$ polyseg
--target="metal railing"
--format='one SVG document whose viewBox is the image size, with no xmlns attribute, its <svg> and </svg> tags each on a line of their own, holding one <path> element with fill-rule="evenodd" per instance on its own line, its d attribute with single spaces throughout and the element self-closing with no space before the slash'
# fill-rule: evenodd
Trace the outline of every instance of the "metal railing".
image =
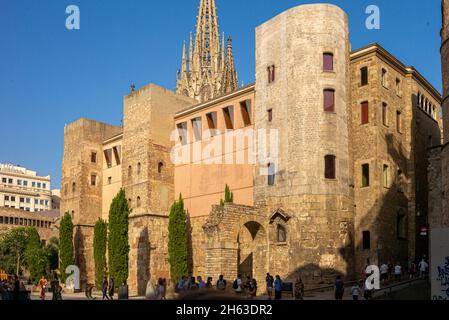
<svg viewBox="0 0 449 320">
<path fill-rule="evenodd" d="M 429 276 L 425 275 L 427 276 L 420 277 L 413 279 L 407 280 L 392 284 L 380 289 L 373 292 L 373 297 L 376 298 L 384 297 L 385 298 L 391 296 L 394 291 L 400 291 L 398 290 L 393 290 L 395 289 L 399 289 L 399 287 L 402 287 L 402 289 L 411 287 L 412 286 L 420 282 L 427 281 Z"/>
</svg>

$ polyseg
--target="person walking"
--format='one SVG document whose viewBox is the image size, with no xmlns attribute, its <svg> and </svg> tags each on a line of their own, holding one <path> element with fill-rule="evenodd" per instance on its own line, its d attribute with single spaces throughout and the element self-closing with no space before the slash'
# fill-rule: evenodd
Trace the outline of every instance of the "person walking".
<svg viewBox="0 0 449 320">
<path fill-rule="evenodd" d="M 402 268 L 399 262 L 398 262 L 394 268 L 395 280 L 395 281 L 400 282 L 401 282 L 402 270 Z"/>
<path fill-rule="evenodd" d="M 250 299 L 254 299 L 255 296 L 256 298 L 257 292 L 257 283 L 255 279 L 254 278 L 250 281 L 248 290 L 249 298 Z"/>
<path fill-rule="evenodd" d="M 277 275 L 276 274 L 274 283 L 275 295 L 275 300 L 281 300 L 282 298 L 282 281 L 279 275 Z"/>
<path fill-rule="evenodd" d="M 56 271 L 53 276 L 53 280 L 51 282 L 52 300 L 59 300 L 59 286 L 60 286 L 58 277 L 57 276 Z"/>
<path fill-rule="evenodd" d="M 335 300 L 343 300 L 344 290 L 344 283 L 342 279 L 341 280 L 341 276 L 337 276 L 336 279 L 334 286 L 335 290 Z"/>
<path fill-rule="evenodd" d="M 111 277 L 109 283 L 109 296 L 112 301 L 114 299 L 115 289 L 115 281 L 113 277 Z"/>
<path fill-rule="evenodd" d="M 296 282 L 295 283 L 295 288 L 294 295 L 296 300 L 304 300 L 304 285 L 301 278 L 297 278 Z"/>
<path fill-rule="evenodd" d="M 108 285 L 109 287 L 108 281 L 106 276 L 105 275 L 103 281 L 102 286 L 102 290 L 103 298 L 102 296 L 103 301 L 105 299 L 109 300 L 108 293 Z"/>
<path fill-rule="evenodd" d="M 17 275 L 14 276 L 13 293 L 13 300 L 17 301 L 21 298 L 19 296 L 20 290 L 20 283 L 19 279 Z"/>
<path fill-rule="evenodd" d="M 382 284 L 385 284 L 388 280 L 388 269 L 389 271 L 388 265 L 384 263 L 380 267 L 380 272 L 381 280 Z"/>
<path fill-rule="evenodd" d="M 427 273 L 428 267 L 428 265 L 424 258 L 423 258 L 419 264 L 418 266 L 420 274 L 420 277 L 424 277 Z"/>
<path fill-rule="evenodd" d="M 234 291 L 237 295 L 241 295 L 242 293 L 242 284 L 241 275 L 240 273 L 234 281 L 233 285 L 233 289 Z"/>
<path fill-rule="evenodd" d="M 266 278 L 266 289 L 268 297 L 268 300 L 270 300 L 272 299 L 272 295 L 273 291 L 274 280 L 273 276 L 269 273 L 267 273 Z"/>
<path fill-rule="evenodd" d="M 409 275 L 410 279 L 414 279 L 416 277 L 417 271 L 417 267 L 415 263 L 413 262 L 411 262 L 409 270 Z"/>
<path fill-rule="evenodd" d="M 158 281 L 157 286 L 158 298 L 161 300 L 165 300 L 165 289 L 164 282 L 162 278 L 159 278 Z"/>
<path fill-rule="evenodd" d="M 360 296 L 361 289 L 358 283 L 354 283 L 351 289 L 351 293 L 353 298 L 353 300 L 359 300 L 359 296 Z"/>
<path fill-rule="evenodd" d="M 218 290 L 224 291 L 226 290 L 226 286 L 227 286 L 226 280 L 225 280 L 223 275 L 220 275 L 218 281 L 217 279 L 217 284 L 216 286 Z"/>
<path fill-rule="evenodd" d="M 41 300 L 45 300 L 45 296 L 47 284 L 47 280 L 46 280 L 45 276 L 42 276 L 38 284 L 40 288 L 40 298 Z"/>
</svg>

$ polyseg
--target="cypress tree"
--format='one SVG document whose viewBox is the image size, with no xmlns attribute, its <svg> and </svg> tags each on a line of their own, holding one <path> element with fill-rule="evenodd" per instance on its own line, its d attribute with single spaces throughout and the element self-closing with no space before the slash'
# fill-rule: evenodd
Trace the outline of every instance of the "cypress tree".
<svg viewBox="0 0 449 320">
<path fill-rule="evenodd" d="M 96 223 L 94 227 L 94 254 L 95 270 L 95 274 L 96 284 L 97 288 L 101 288 L 104 274 L 105 276 L 107 272 L 106 254 L 107 244 L 107 225 L 105 221 L 100 218 Z"/>
<path fill-rule="evenodd" d="M 71 265 L 74 265 L 74 260 L 73 237 L 73 231 L 74 227 L 71 216 L 67 211 L 63 217 L 60 224 L 60 243 L 59 247 L 60 269 L 61 279 L 64 283 L 67 276 L 65 273 L 66 268 Z"/>
<path fill-rule="evenodd" d="M 168 245 L 170 269 L 172 281 L 176 283 L 181 277 L 187 275 L 188 269 L 188 253 L 187 230 L 187 217 L 182 197 L 180 194 L 179 201 L 175 201 L 171 208 L 169 218 L 169 240 Z"/>
<path fill-rule="evenodd" d="M 117 284 L 122 285 L 128 278 L 128 269 L 129 249 L 130 251 L 128 240 L 128 220 L 130 211 L 125 194 L 125 192 L 122 188 L 113 200 L 110 208 L 108 228 L 109 228 L 108 242 L 109 272 L 110 276 L 114 278 Z"/>
<path fill-rule="evenodd" d="M 233 194 L 230 190 L 229 186 L 227 185 L 226 184 L 225 191 L 225 198 L 224 202 L 227 203 L 233 203 Z"/>
<path fill-rule="evenodd" d="M 27 228 L 28 238 L 28 243 L 25 252 L 25 259 L 30 273 L 30 277 L 35 285 L 37 284 L 41 276 L 48 276 L 49 270 L 50 260 L 49 251 L 41 245 L 40 237 L 36 228 L 32 227 Z"/>
</svg>

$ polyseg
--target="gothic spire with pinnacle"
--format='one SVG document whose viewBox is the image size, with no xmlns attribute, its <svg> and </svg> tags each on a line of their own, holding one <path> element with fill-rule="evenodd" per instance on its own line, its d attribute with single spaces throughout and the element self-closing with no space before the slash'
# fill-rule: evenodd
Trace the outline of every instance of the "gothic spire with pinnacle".
<svg viewBox="0 0 449 320">
<path fill-rule="evenodd" d="M 195 39 L 193 39 L 191 33 L 188 52 L 188 58 L 184 41 L 181 73 L 177 78 L 177 92 L 195 99 L 201 102 L 207 101 L 219 95 L 229 93 L 237 89 L 237 82 L 233 56 L 232 53 L 232 46 L 229 39 L 226 56 L 224 32 L 221 40 L 218 25 L 218 20 L 215 0 L 200 0 L 197 20 Z M 226 85 L 222 82 L 226 80 Z"/>
</svg>

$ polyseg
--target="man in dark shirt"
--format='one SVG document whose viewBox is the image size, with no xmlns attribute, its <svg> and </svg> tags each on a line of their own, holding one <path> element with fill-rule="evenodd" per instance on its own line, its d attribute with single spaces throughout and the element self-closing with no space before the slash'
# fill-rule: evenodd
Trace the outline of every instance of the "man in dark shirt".
<svg viewBox="0 0 449 320">
<path fill-rule="evenodd" d="M 338 300 L 343 300 L 344 288 L 344 283 L 341 278 L 341 276 L 337 276 L 335 284 L 335 299 Z"/>
</svg>

